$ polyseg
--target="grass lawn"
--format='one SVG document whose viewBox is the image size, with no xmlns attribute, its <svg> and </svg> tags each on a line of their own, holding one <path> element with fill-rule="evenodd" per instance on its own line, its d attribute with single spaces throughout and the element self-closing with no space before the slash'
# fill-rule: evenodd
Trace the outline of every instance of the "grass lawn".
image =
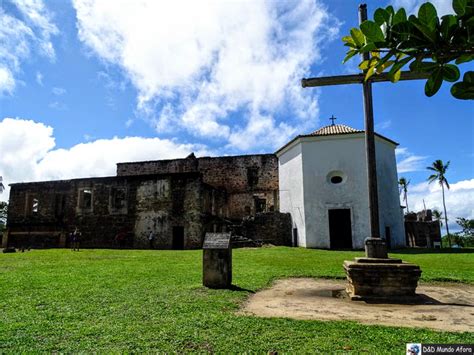
<svg viewBox="0 0 474 355">
<path fill-rule="evenodd" d="M 347 321 L 330 322 L 281 319 L 267 319 L 234 315 L 240 304 L 252 292 L 269 285 L 273 279 L 291 276 L 344 277 L 342 266 L 343 260 L 361 256 L 362 252 L 346 252 L 275 247 L 256 249 L 238 249 L 233 251 L 234 284 L 242 289 L 238 291 L 205 289 L 201 283 L 201 251 L 82 250 L 78 253 L 63 249 L 41 250 L 11 254 L 0 254 L 0 352 L 125 352 L 162 351 L 269 352 L 330 352 L 350 350 L 371 353 L 404 353 L 407 342 L 434 343 L 474 343 L 474 333 L 451 333 L 417 329 L 362 325 Z M 423 282 L 450 281 L 474 283 L 474 253 L 458 250 L 450 253 L 407 251 L 390 254 L 421 265 Z"/>
</svg>

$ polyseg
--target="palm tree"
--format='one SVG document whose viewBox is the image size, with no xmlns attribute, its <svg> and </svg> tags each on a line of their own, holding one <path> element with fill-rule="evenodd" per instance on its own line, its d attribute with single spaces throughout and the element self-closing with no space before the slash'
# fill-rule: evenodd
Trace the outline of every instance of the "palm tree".
<svg viewBox="0 0 474 355">
<path fill-rule="evenodd" d="M 443 213 L 436 209 L 433 209 L 432 212 L 432 214 L 437 221 L 438 219 L 438 223 L 439 221 L 441 228 L 443 225 L 443 223 L 441 219 L 443 214 Z"/>
<path fill-rule="evenodd" d="M 444 212 L 445 224 L 447 233 L 448 243 L 449 247 L 451 247 L 451 243 L 449 231 L 447 215 L 446 210 L 445 200 L 444 185 L 447 189 L 451 189 L 445 175 L 450 163 L 450 161 L 447 162 L 445 166 L 441 160 L 437 160 L 433 162 L 431 166 L 427 167 L 427 169 L 433 171 L 434 173 L 428 177 L 428 182 L 431 183 L 437 181 L 442 189 L 442 193 Z"/>
<path fill-rule="evenodd" d="M 400 187 L 400 192 L 399 190 L 400 195 L 403 191 L 403 200 L 405 201 L 407 210 L 407 213 L 409 213 L 408 203 L 407 198 L 407 188 L 410 182 L 410 180 L 407 181 L 406 178 L 402 177 L 401 176 L 398 183 Z"/>
</svg>

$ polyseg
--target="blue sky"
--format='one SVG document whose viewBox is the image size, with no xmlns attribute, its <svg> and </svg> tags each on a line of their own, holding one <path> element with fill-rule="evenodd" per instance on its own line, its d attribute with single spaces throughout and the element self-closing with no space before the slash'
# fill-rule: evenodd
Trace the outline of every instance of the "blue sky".
<svg viewBox="0 0 474 355">
<path fill-rule="evenodd" d="M 314 89 L 300 89 L 299 80 L 303 77 L 345 74 L 357 71 L 357 59 L 342 66 L 345 48 L 339 39 L 357 24 L 357 2 L 353 0 L 265 2 L 184 2 L 132 1 L 0 0 L 0 173 L 6 183 L 88 176 L 113 175 L 116 162 L 183 157 L 193 151 L 200 155 L 243 154 L 273 152 L 295 135 L 309 132 L 331 122 L 327 119 L 334 114 L 340 123 L 363 129 L 362 93 L 359 85 Z M 441 207 L 438 187 L 426 185 L 426 166 L 436 159 L 451 160 L 448 178 L 453 187 L 448 194 L 448 207 L 457 216 L 474 218 L 474 111 L 472 102 L 452 99 L 446 83 L 433 98 L 424 97 L 423 82 L 403 82 L 395 85 L 388 83 L 374 84 L 374 103 L 376 131 L 400 143 L 397 155 L 400 175 L 411 179 L 411 208 L 420 209 L 424 198 L 428 207 Z M 376 7 L 391 4 L 415 11 L 421 2 L 413 0 L 368 1 L 369 17 Z M 442 14 L 450 11 L 450 1 L 432 1 Z M 0 198 L 7 199 L 8 190 Z"/>
</svg>

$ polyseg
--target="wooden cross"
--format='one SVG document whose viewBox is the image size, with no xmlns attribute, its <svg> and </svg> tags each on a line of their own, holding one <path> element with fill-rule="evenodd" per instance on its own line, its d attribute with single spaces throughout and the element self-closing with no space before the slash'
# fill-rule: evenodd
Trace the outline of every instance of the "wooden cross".
<svg viewBox="0 0 474 355">
<path fill-rule="evenodd" d="M 336 117 L 335 118 L 333 114 L 332 116 L 328 119 L 332 121 L 332 125 L 335 125 L 334 120 L 338 119 Z"/>
<path fill-rule="evenodd" d="M 365 124 L 365 139 L 368 182 L 370 235 L 366 242 L 366 251 L 367 257 L 387 257 L 386 250 L 380 253 L 367 246 L 372 242 L 379 245 L 381 244 L 379 221 L 379 214 L 377 184 L 376 163 L 374 132 L 373 103 L 372 100 L 372 82 L 386 82 L 390 80 L 386 72 L 372 76 L 369 80 L 365 81 L 365 73 L 359 74 L 314 78 L 302 79 L 301 83 L 303 88 L 310 87 L 314 87 L 351 84 L 362 84 L 363 89 Z M 407 80 L 428 79 L 427 73 L 417 73 L 409 72 L 402 72 L 399 80 Z M 362 3 L 359 7 L 359 25 L 367 19 L 367 5 Z M 364 53 L 362 57 L 366 60 L 370 59 L 370 53 Z"/>
</svg>

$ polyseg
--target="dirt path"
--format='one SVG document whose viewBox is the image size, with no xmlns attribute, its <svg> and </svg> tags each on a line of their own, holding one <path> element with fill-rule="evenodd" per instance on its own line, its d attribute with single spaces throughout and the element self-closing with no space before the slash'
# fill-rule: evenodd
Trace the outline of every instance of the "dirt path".
<svg viewBox="0 0 474 355">
<path fill-rule="evenodd" d="M 469 331 L 474 331 L 474 286 L 462 284 L 421 285 L 417 289 L 417 293 L 424 296 L 424 304 L 409 305 L 391 304 L 371 304 L 360 301 L 351 301 L 345 297 L 344 289 L 347 281 L 303 278 L 294 278 L 276 281 L 271 288 L 259 292 L 251 296 L 239 314 L 252 315 L 263 317 L 281 317 L 299 319 L 330 320 L 351 320 L 366 324 L 376 324 L 392 326 L 421 327 L 439 330 L 460 332 Z"/>
</svg>

